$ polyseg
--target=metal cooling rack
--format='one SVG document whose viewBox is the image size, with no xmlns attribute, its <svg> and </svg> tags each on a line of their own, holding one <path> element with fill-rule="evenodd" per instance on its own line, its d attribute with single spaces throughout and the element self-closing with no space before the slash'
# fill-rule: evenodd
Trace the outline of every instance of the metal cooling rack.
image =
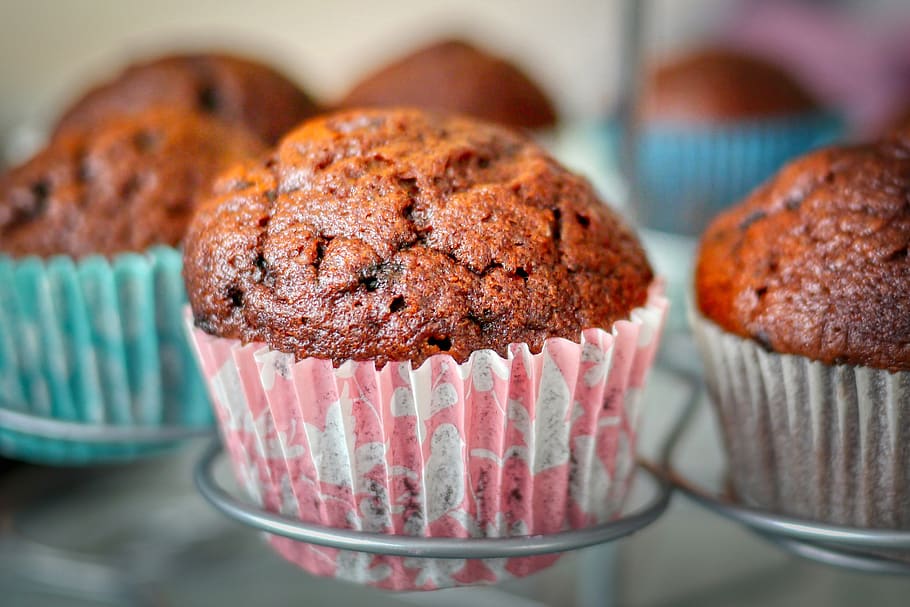
<svg viewBox="0 0 910 607">
<path fill-rule="evenodd" d="M 403 536 L 336 528 L 302 522 L 296 519 L 265 511 L 233 496 L 216 482 L 214 472 L 216 460 L 222 453 L 221 443 L 215 441 L 199 460 L 194 471 L 194 481 L 202 496 L 223 514 L 243 524 L 268 533 L 311 544 L 347 550 L 392 556 L 407 556 L 464 559 L 525 557 L 576 550 L 616 540 L 641 529 L 653 522 L 665 511 L 670 501 L 672 490 L 670 484 L 642 468 L 638 469 L 651 476 L 656 486 L 655 494 L 642 506 L 614 521 L 583 529 L 571 530 L 550 534 L 496 538 L 451 538 Z"/>
<path fill-rule="evenodd" d="M 145 445 L 170 442 L 213 435 L 214 431 L 213 427 L 175 426 L 125 426 L 105 424 L 94 424 L 61 420 L 0 408 L 0 428 L 39 438 L 67 441 L 76 441 L 88 443 L 110 444 L 125 443 Z"/>
</svg>

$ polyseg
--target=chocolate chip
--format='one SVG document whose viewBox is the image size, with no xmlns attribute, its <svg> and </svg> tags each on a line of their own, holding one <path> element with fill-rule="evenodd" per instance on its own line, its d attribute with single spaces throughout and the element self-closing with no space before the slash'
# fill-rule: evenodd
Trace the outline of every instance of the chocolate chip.
<svg viewBox="0 0 910 607">
<path fill-rule="evenodd" d="M 450 338 L 446 337 L 440 337 L 432 336 L 427 341 L 428 345 L 437 347 L 441 351 L 450 351 L 452 344 Z"/>
<path fill-rule="evenodd" d="M 771 342 L 770 337 L 764 330 L 757 330 L 753 335 L 754 340 L 764 349 L 769 352 L 774 352 Z"/>
<path fill-rule="evenodd" d="M 231 302 L 232 306 L 238 308 L 243 306 L 244 294 L 243 290 L 236 286 L 230 286 L 227 291 L 227 297 Z"/>
<path fill-rule="evenodd" d="M 552 234 L 553 240 L 558 244 L 561 239 L 561 233 L 562 229 L 561 222 L 561 211 L 557 208 L 552 211 L 553 215 Z"/>
<path fill-rule="evenodd" d="M 204 86 L 199 92 L 197 98 L 198 107 L 204 112 L 209 113 L 216 113 L 220 108 L 222 104 L 219 92 L 215 86 Z"/>
<path fill-rule="evenodd" d="M 363 277 L 360 281 L 366 289 L 367 291 L 372 292 L 376 290 L 379 285 L 379 279 L 375 276 L 369 276 Z"/>
<path fill-rule="evenodd" d="M 886 262 L 900 262 L 906 260 L 908 257 L 908 247 L 906 246 L 893 252 L 886 258 Z"/>
<path fill-rule="evenodd" d="M 754 223 L 763 219 L 767 216 L 767 212 L 759 210 L 754 212 L 749 215 L 740 223 L 739 228 L 744 231 L 748 229 Z"/>
<path fill-rule="evenodd" d="M 391 302 L 389 306 L 389 311 L 392 313 L 396 313 L 400 311 L 404 308 L 406 304 L 404 296 L 399 295 L 394 298 Z"/>
</svg>

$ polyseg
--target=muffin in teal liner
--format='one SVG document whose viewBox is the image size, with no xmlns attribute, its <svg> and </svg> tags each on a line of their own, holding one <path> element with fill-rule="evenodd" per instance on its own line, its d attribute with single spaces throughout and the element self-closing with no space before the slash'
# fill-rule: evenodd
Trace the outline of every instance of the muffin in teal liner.
<svg viewBox="0 0 910 607">
<path fill-rule="evenodd" d="M 62 421 L 125 426 L 206 426 L 213 422 L 204 389 L 181 326 L 181 308 L 186 300 L 181 274 L 181 253 L 171 247 L 155 247 L 143 254 L 125 253 L 110 260 L 95 255 L 76 261 L 63 255 L 48 259 L 0 257 L 0 281 L 11 288 L 0 290 L 0 384 L 3 396 L 0 406 L 15 411 Z M 48 462 L 72 462 L 133 456 L 159 448 L 46 439 L 0 429 L 0 450 L 4 455 Z"/>
<path fill-rule="evenodd" d="M 655 66 L 647 75 L 636 110 L 640 127 L 635 159 L 636 203 L 640 223 L 647 228 L 680 234 L 697 235 L 718 212 L 745 196 L 789 160 L 819 146 L 834 142 L 843 130 L 840 120 L 832 114 L 782 66 L 729 49 L 708 47 L 683 54 Z"/>
<path fill-rule="evenodd" d="M 159 109 L 128 117 L 114 118 L 91 129 L 59 134 L 31 160 L 0 176 L 0 352 L 0 454 L 46 463 L 70 464 L 135 457 L 163 449 L 167 443 L 150 441 L 79 441 L 69 425 L 145 429 L 206 428 L 213 423 L 206 395 L 181 323 L 181 310 L 186 301 L 178 244 L 198 199 L 208 193 L 212 178 L 223 169 L 260 151 L 260 145 L 248 133 L 199 114 Z"/>
<path fill-rule="evenodd" d="M 815 148 L 834 142 L 844 130 L 841 121 L 833 115 L 820 113 L 792 117 L 759 119 L 732 124 L 693 126 L 655 123 L 643 126 L 637 148 L 636 164 L 637 184 L 637 216 L 643 226 L 667 232 L 692 235 L 700 233 L 711 218 L 734 202 L 742 198 L 774 173 L 786 162 Z"/>
</svg>

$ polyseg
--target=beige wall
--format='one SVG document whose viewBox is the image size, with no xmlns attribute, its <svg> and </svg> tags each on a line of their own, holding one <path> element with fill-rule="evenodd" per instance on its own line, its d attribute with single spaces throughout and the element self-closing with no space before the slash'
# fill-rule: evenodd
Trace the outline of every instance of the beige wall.
<svg viewBox="0 0 910 607">
<path fill-rule="evenodd" d="M 619 0 L 460 0 L 456 3 L 427 0 L 261 0 L 234 1 L 190 0 L 0 0 L 0 136 L 25 123 L 40 124 L 50 119 L 63 102 L 97 76 L 115 68 L 138 51 L 172 47 L 203 47 L 215 43 L 250 50 L 282 65 L 318 96 L 336 95 L 365 70 L 413 44 L 447 32 L 460 31 L 504 53 L 517 57 L 552 93 L 566 114 L 573 116 L 596 115 L 612 98 L 617 67 Z M 694 29 L 729 0 L 657 0 L 653 38 L 665 44 Z"/>
</svg>

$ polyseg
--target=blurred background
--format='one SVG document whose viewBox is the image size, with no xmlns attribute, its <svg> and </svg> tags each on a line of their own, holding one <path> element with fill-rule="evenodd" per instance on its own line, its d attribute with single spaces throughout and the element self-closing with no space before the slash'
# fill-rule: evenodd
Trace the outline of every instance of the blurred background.
<svg viewBox="0 0 910 607">
<path fill-rule="evenodd" d="M 253 5 L 245 2 L 205 0 L 190 3 L 173 0 L 150 1 L 84 0 L 77 2 L 4 0 L 0 5 L 0 79 L 4 92 L 0 101 L 0 133 L 9 131 L 22 122 L 46 122 L 89 82 L 112 73 L 136 57 L 176 48 L 209 48 L 214 45 L 257 55 L 285 69 L 316 96 L 331 100 L 367 71 L 406 51 L 444 36 L 456 33 L 515 60 L 544 86 L 567 118 L 598 117 L 613 106 L 619 93 L 621 16 L 622 0 L 575 0 L 563 2 L 548 0 L 464 0 L 454 3 L 437 0 L 387 0 L 383 2 L 290 0 L 264 0 Z M 666 54 L 706 40 L 728 36 L 752 11 L 790 4 L 805 8 L 791 13 L 824 12 L 828 17 L 817 17 L 838 40 L 838 44 L 821 43 L 840 52 L 874 57 L 883 33 L 905 31 L 910 18 L 905 0 L 821 0 L 789 3 L 772 0 L 654 0 L 643 4 L 647 11 L 646 53 Z M 842 37 L 852 25 L 854 41 Z M 869 74 L 853 73 L 855 79 L 869 78 Z M 830 59 L 828 69 L 841 64 Z M 767 23 L 773 29 L 781 23 Z"/>
<path fill-rule="evenodd" d="M 862 139 L 882 132 L 910 103 L 910 4 L 905 0 L 641 0 L 641 66 L 632 73 L 625 47 L 630 2 L 619 0 L 386 0 L 382 2 L 290 0 L 230 1 L 0 0 L 0 140 L 9 159 L 20 159 L 37 146 L 60 112 L 89 86 L 110 78 L 134 60 L 174 51 L 220 49 L 257 58 L 282 70 L 320 101 L 330 106 L 362 77 L 420 46 L 455 35 L 512 61 L 542 86 L 560 113 L 557 136 L 544 135 L 556 154 L 592 179 L 609 200 L 637 218 L 654 263 L 668 279 L 677 306 L 670 329 L 684 334 L 686 282 L 695 239 L 710 215 L 739 198 L 793 156 L 830 141 Z M 182 453 L 133 465 L 90 469 L 55 469 L 0 463 L 0 529 L 15 520 L 29 542 L 47 547 L 27 554 L 21 544 L 0 541 L 0 591 L 8 591 L 12 605 L 152 604 L 168 605 L 315 604 L 331 600 L 341 604 L 523 605 L 797 605 L 906 604 L 910 583 L 901 578 L 869 576 L 800 561 L 679 498 L 662 521 L 629 540 L 569 557 L 544 575 L 500 589 L 403 597 L 305 576 L 269 551 L 254 532 L 226 522 L 196 495 L 188 474 L 199 453 L 198 445 Z M 717 126 L 692 118 L 697 130 L 660 121 L 639 125 L 637 153 L 624 161 L 621 142 L 635 120 L 622 122 L 617 115 L 633 84 L 645 86 L 649 66 L 714 43 L 742 50 L 780 65 L 819 102 L 810 133 L 803 113 L 766 124 L 753 115 Z M 647 398 L 653 410 L 652 451 L 686 397 L 686 388 L 670 375 L 657 375 Z M 718 438 L 707 416 L 698 428 L 708 438 L 690 444 L 691 459 L 709 469 L 722 468 Z M 686 160 L 696 149 L 702 168 L 717 159 L 718 173 L 740 177 L 732 184 L 705 171 L 694 184 Z M 729 157 L 754 158 L 755 174 L 724 165 Z M 668 205 L 667 192 L 680 201 L 690 196 L 694 203 Z"/>
</svg>

